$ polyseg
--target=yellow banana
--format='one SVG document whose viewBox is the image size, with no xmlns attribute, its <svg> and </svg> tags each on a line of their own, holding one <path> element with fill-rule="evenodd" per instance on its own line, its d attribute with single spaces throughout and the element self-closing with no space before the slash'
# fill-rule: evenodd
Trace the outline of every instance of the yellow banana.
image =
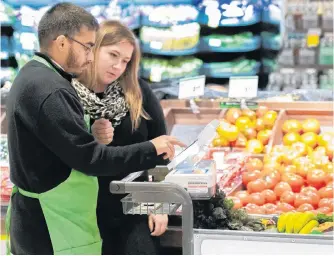
<svg viewBox="0 0 334 256">
<path fill-rule="evenodd" d="M 294 220 L 298 213 L 294 213 L 290 212 L 289 214 L 288 212 L 288 216 L 286 220 L 286 224 L 285 233 L 293 233 L 294 231 L 294 222 L 295 224 Z"/>
<path fill-rule="evenodd" d="M 287 213 L 284 213 L 280 215 L 278 219 L 277 226 L 277 228 L 278 232 L 282 233 L 285 232 L 286 222 L 287 217 Z"/>
<path fill-rule="evenodd" d="M 314 220 L 312 220 L 306 224 L 300 231 L 299 234 L 307 234 L 311 233 L 312 230 L 319 225 L 318 221 Z"/>
<path fill-rule="evenodd" d="M 303 228 L 303 227 L 311 221 L 316 219 L 316 217 L 314 213 L 310 212 L 304 212 L 297 218 L 295 220 L 294 228 L 293 233 L 297 233 L 298 234 Z"/>
</svg>

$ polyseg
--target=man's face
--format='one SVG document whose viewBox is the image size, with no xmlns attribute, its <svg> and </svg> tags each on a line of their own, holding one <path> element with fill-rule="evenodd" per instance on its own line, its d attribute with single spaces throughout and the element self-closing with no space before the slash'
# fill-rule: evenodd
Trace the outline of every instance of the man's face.
<svg viewBox="0 0 334 256">
<path fill-rule="evenodd" d="M 71 73 L 78 75 L 80 75 L 88 66 L 94 59 L 94 56 L 92 50 L 93 45 L 94 47 L 96 36 L 96 31 L 88 30 L 85 26 L 77 34 L 72 37 L 67 37 L 67 39 L 70 42 L 66 61 L 66 70 Z"/>
</svg>

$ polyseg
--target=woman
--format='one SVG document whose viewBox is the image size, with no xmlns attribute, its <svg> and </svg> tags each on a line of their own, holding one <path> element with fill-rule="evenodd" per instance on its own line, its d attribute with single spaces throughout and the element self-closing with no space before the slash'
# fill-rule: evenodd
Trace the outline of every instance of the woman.
<svg viewBox="0 0 334 256">
<path fill-rule="evenodd" d="M 96 99 L 91 95 L 89 90 L 84 90 L 79 82 L 74 83 L 86 111 L 94 119 L 101 116 L 106 118 L 95 121 L 92 127 L 92 132 L 97 140 L 102 143 L 114 146 L 122 146 L 147 141 L 158 136 L 166 134 L 163 112 L 159 102 L 149 87 L 144 81 L 138 79 L 138 74 L 140 58 L 140 51 L 134 35 L 127 27 L 116 21 L 107 21 L 101 25 L 97 35 L 94 53 L 95 60 L 90 69 L 80 80 L 83 84 L 96 93 Z M 132 215 L 123 215 L 121 200 L 125 195 L 112 195 L 109 190 L 109 185 L 112 180 L 122 180 L 123 176 L 116 177 L 99 177 L 99 186 L 100 186 L 97 210 L 98 222 L 103 242 L 103 254 L 160 254 L 158 237 L 164 233 L 167 227 L 168 220 L 167 215 L 152 215 L 148 216 Z M 157 157 L 156 164 L 165 164 L 164 158 Z"/>
</svg>

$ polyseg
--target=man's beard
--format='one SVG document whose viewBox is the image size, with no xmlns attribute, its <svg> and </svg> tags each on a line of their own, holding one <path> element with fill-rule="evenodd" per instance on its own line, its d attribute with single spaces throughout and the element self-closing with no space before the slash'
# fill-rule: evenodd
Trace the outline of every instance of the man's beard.
<svg viewBox="0 0 334 256">
<path fill-rule="evenodd" d="M 69 55 L 66 62 L 67 68 L 73 73 L 76 75 L 80 75 L 82 71 L 83 67 L 88 63 L 83 64 L 85 65 L 80 65 L 78 64 L 76 55 L 71 46 L 69 53 Z"/>
</svg>

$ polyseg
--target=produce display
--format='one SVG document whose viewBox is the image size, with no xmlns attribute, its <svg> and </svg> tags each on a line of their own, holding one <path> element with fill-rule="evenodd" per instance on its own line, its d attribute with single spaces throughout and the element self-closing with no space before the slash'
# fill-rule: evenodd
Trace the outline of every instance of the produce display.
<svg viewBox="0 0 334 256">
<path fill-rule="evenodd" d="M 258 154 L 266 152 L 266 148 L 272 135 L 272 130 L 274 127 L 278 114 L 276 111 L 270 110 L 266 107 L 262 106 L 255 111 L 248 109 L 243 109 L 243 110 L 235 108 L 228 109 L 223 118 L 220 125 L 217 129 L 218 136 L 213 140 L 212 145 L 214 147 L 232 147 L 243 148 L 250 153 Z"/>
<path fill-rule="evenodd" d="M 165 80 L 179 78 L 183 78 L 189 76 L 195 76 L 199 74 L 199 71 L 203 63 L 202 60 L 192 57 L 177 57 L 170 60 L 164 59 L 155 58 L 151 58 L 143 57 L 141 63 L 144 75 L 144 78 L 146 73 L 148 77 L 151 81 L 158 82 Z"/>
<path fill-rule="evenodd" d="M 198 23 L 190 23 L 182 25 L 177 25 L 167 28 L 159 28 L 149 27 L 145 26 L 141 28 L 140 33 L 140 38 L 141 42 L 145 44 L 149 44 L 150 48 L 160 50 L 171 51 L 191 49 L 197 46 L 199 39 L 200 27 Z"/>
<path fill-rule="evenodd" d="M 283 135 L 283 145 L 276 145 L 262 158 L 250 158 L 245 167 L 245 172 L 242 173 L 242 182 L 246 190 L 237 192 L 233 199 L 238 206 L 245 207 L 249 213 L 266 214 L 274 214 L 293 211 L 302 212 L 311 211 L 315 213 L 329 213 L 333 212 L 334 203 L 333 194 L 333 181 L 334 173 L 333 164 L 334 132 L 322 132 L 318 119 L 310 118 L 301 121 L 290 119 L 284 121 L 280 129 Z"/>
<path fill-rule="evenodd" d="M 317 215 L 312 212 L 287 212 L 289 213 L 284 213 L 280 215 L 277 221 L 277 231 L 281 233 L 309 234 L 320 234 L 326 232 L 333 231 L 333 215 L 328 216 L 323 214 L 319 214 Z"/>
</svg>

